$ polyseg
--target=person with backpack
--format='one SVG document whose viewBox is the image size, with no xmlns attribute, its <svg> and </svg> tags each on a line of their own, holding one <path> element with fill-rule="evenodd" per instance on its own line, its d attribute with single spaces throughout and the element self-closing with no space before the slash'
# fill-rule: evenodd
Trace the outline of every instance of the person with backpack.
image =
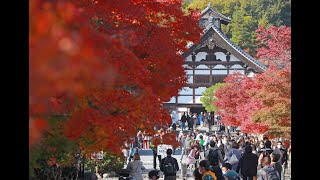
<svg viewBox="0 0 320 180">
<path fill-rule="evenodd" d="M 280 176 L 278 172 L 270 165 L 271 163 L 271 157 L 269 156 L 264 156 L 262 160 L 263 168 L 259 169 L 257 173 L 257 180 L 280 180 Z"/>
<path fill-rule="evenodd" d="M 206 151 L 205 155 L 205 159 L 208 160 L 209 163 L 212 170 L 215 174 L 217 176 L 217 180 L 224 180 L 223 176 L 222 175 L 222 171 L 220 167 L 219 162 L 219 160 L 221 164 L 224 164 L 223 158 L 220 150 L 217 146 L 215 142 L 216 141 L 210 141 L 210 148 Z"/>
<path fill-rule="evenodd" d="M 239 169 L 243 179 L 244 180 L 253 180 L 253 176 L 254 178 L 257 174 L 258 158 L 258 156 L 257 155 L 252 153 L 252 148 L 250 145 L 246 145 L 248 146 L 245 146 L 245 151 L 241 156 L 237 167 L 236 172 L 239 173 Z"/>
<path fill-rule="evenodd" d="M 272 152 L 270 156 L 271 158 L 271 162 L 270 166 L 272 166 L 279 174 L 280 178 L 280 180 L 283 175 L 281 174 L 283 170 L 282 168 L 283 168 L 280 162 L 279 161 L 279 160 L 281 156 L 281 155 L 274 152 L 273 153 Z"/>
<path fill-rule="evenodd" d="M 239 144 L 236 142 L 232 142 L 232 146 L 230 150 L 228 152 L 226 157 L 228 160 L 228 161 L 232 166 L 232 170 L 236 171 L 239 161 L 241 154 L 242 154 L 240 150 L 239 149 Z M 238 162 L 234 161 L 236 162 L 230 162 L 230 160 L 232 156 L 235 156 L 237 158 Z"/>
<path fill-rule="evenodd" d="M 160 169 L 164 174 L 165 175 L 164 180 L 176 180 L 176 173 L 179 169 L 179 166 L 176 159 L 170 155 L 172 155 L 172 149 L 167 149 L 166 153 L 167 155 L 167 157 L 166 157 L 161 160 Z"/>
</svg>

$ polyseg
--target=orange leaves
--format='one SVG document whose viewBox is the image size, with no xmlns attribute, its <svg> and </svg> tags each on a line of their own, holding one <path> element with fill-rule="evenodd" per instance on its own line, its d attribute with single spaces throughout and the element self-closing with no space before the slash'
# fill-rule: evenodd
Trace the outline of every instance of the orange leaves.
<svg viewBox="0 0 320 180">
<path fill-rule="evenodd" d="M 120 152 L 122 142 L 135 135 L 138 129 L 144 129 L 151 133 L 155 125 L 168 124 L 171 116 L 162 108 L 162 102 L 169 100 L 172 96 L 177 95 L 179 89 L 183 87 L 186 80 L 184 71 L 182 67 L 183 59 L 176 51 L 185 49 L 186 42 L 193 41 L 195 44 L 199 37 L 198 19 L 190 16 L 185 16 L 181 9 L 181 2 L 177 0 L 171 0 L 164 3 L 146 0 L 139 0 L 129 1 L 125 0 L 93 1 L 88 0 L 74 1 L 51 1 L 31 0 L 30 5 L 30 30 L 29 35 L 30 51 L 30 118 L 40 114 L 44 115 L 63 114 L 69 118 L 64 128 L 66 136 L 74 140 L 84 141 L 81 146 L 93 149 L 103 148 L 116 153 Z"/>
<path fill-rule="evenodd" d="M 41 133 L 46 129 L 49 127 L 48 123 L 45 119 L 41 118 L 33 118 L 29 120 L 29 146 L 30 146 L 37 142 L 41 137 Z"/>
<path fill-rule="evenodd" d="M 157 145 L 162 144 L 162 140 L 161 140 L 160 136 L 155 136 L 152 140 L 152 145 L 157 146 Z"/>
<path fill-rule="evenodd" d="M 179 142 L 177 142 L 176 137 L 176 136 L 175 132 L 168 132 L 170 133 L 165 133 L 162 137 L 162 143 L 165 144 L 171 145 L 176 148 L 179 147 Z"/>
</svg>

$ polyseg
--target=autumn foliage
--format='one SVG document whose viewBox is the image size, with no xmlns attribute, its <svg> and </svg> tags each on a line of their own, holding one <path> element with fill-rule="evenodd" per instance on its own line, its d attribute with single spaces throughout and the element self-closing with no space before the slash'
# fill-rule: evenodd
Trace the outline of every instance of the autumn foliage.
<svg viewBox="0 0 320 180">
<path fill-rule="evenodd" d="M 257 56 L 268 61 L 269 67 L 266 71 L 260 74 L 256 74 L 253 78 L 243 75 L 239 73 L 231 74 L 225 79 L 226 85 L 218 89 L 215 94 L 216 98 L 213 103 L 219 110 L 222 117 L 222 123 L 226 125 L 236 126 L 240 126 L 242 131 L 247 133 L 266 134 L 277 136 L 290 137 L 291 131 L 291 50 L 290 46 L 291 42 L 291 30 L 287 27 L 274 27 L 264 28 L 262 27 L 257 30 L 261 34 L 257 37 L 265 46 L 258 49 Z"/>
<path fill-rule="evenodd" d="M 264 133 L 268 129 L 266 124 L 262 123 L 253 123 L 250 116 L 258 109 L 262 107 L 262 105 L 260 101 L 256 99 L 252 98 L 254 92 L 261 87 L 257 84 L 250 78 L 239 73 L 234 74 L 229 76 L 225 79 L 226 85 L 218 89 L 215 94 L 217 98 L 212 102 L 218 107 L 221 117 L 221 121 L 224 125 L 237 126 L 241 126 L 242 132 L 249 133 Z"/>
<path fill-rule="evenodd" d="M 32 0 L 29 7 L 30 11 L 29 40 L 30 50 L 30 121 L 38 117 L 45 118 L 49 115 L 63 115 L 67 120 L 65 126 L 65 135 L 71 139 L 78 141 L 81 146 L 93 151 L 101 149 L 120 154 L 120 147 L 140 129 L 153 132 L 154 125 L 165 124 L 171 120 L 169 114 L 162 106 L 163 102 L 169 101 L 171 97 L 177 95 L 179 90 L 185 85 L 186 79 L 183 67 L 183 57 L 177 52 L 185 50 L 188 41 L 198 42 L 200 31 L 197 25 L 197 18 L 192 12 L 189 16 L 182 13 L 180 0 L 113 0 L 91 1 L 86 0 L 74 1 L 56 1 Z M 37 135 L 42 129 L 30 123 L 30 130 Z M 31 136 L 30 144 L 35 143 L 40 136 Z"/>
<path fill-rule="evenodd" d="M 257 49 L 257 53 L 256 55 L 259 60 L 269 65 L 273 65 L 279 68 L 284 68 L 287 64 L 291 63 L 291 27 L 282 26 L 280 27 L 271 26 L 267 28 L 261 26 L 256 30 L 259 43 L 258 45 L 262 47 Z"/>
</svg>

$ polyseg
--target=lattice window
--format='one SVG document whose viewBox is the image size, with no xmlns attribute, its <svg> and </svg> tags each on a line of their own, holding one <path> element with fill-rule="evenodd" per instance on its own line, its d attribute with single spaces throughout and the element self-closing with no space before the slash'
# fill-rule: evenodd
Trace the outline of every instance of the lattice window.
<svg viewBox="0 0 320 180">
<path fill-rule="evenodd" d="M 226 77 L 227 76 L 213 76 L 213 83 L 219 83 L 220 82 L 221 84 Z"/>
<path fill-rule="evenodd" d="M 210 81 L 210 76 L 208 75 L 195 75 L 194 79 L 195 77 L 195 83 L 209 83 Z"/>
</svg>

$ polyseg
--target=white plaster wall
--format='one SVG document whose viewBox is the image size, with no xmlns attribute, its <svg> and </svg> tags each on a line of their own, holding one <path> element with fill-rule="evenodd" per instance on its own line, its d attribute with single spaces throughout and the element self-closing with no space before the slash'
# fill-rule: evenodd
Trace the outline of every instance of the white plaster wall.
<svg viewBox="0 0 320 180">
<path fill-rule="evenodd" d="M 235 68 L 243 68 L 241 65 L 237 64 L 236 64 L 232 66 L 231 65 L 230 69 Z"/>
<path fill-rule="evenodd" d="M 192 98 L 194 97 L 190 96 L 178 96 L 178 103 L 191 103 L 192 104 L 193 103 L 193 99 Z"/>
<path fill-rule="evenodd" d="M 227 75 L 227 70 L 213 70 L 212 73 L 214 75 Z"/>
<path fill-rule="evenodd" d="M 193 70 L 185 70 L 186 74 L 188 75 L 192 75 L 193 74 Z"/>
<path fill-rule="evenodd" d="M 195 70 L 195 75 L 210 75 L 210 70 Z"/>
<path fill-rule="evenodd" d="M 196 57 L 196 61 L 199 61 L 206 58 L 207 53 L 205 52 L 201 52 L 197 53 Z"/>
<path fill-rule="evenodd" d="M 192 95 L 192 89 L 188 87 L 184 87 L 183 89 L 179 91 L 179 94 L 183 94 L 188 95 L 188 94 Z"/>
<path fill-rule="evenodd" d="M 196 69 L 206 69 L 210 70 L 210 68 L 208 66 L 204 65 L 200 65 L 195 68 Z"/>
<path fill-rule="evenodd" d="M 222 52 L 217 52 L 215 53 L 217 61 L 219 59 L 222 61 L 226 61 L 226 55 Z"/>
<path fill-rule="evenodd" d="M 203 95 L 202 94 L 206 89 L 206 87 L 199 87 L 195 89 L 195 94 L 199 95 Z"/>
<path fill-rule="evenodd" d="M 219 65 L 214 66 L 213 70 L 216 69 L 228 69 L 224 66 L 219 64 Z"/>
</svg>

